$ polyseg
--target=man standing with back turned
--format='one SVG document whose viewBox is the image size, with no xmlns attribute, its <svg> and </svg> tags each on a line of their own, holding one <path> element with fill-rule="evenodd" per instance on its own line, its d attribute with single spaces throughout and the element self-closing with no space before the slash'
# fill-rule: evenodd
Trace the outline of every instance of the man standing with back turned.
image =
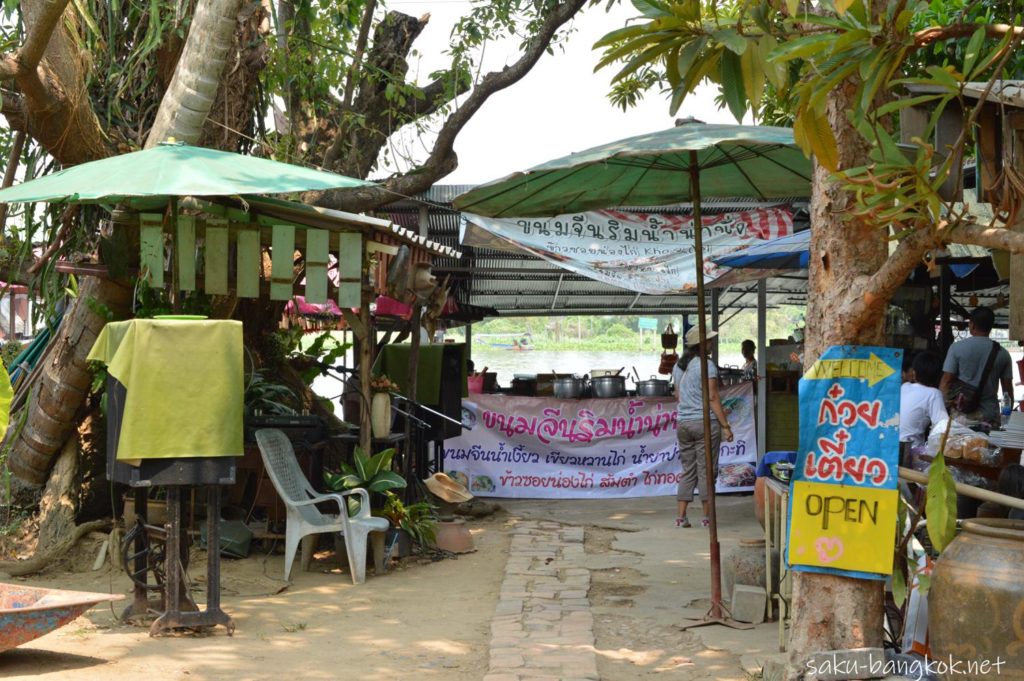
<svg viewBox="0 0 1024 681">
<path fill-rule="evenodd" d="M 1000 384 L 1009 401 L 1013 400 L 1012 363 L 1009 353 L 989 337 L 995 321 L 995 315 L 989 307 L 978 307 L 970 313 L 968 328 L 970 336 L 955 343 L 950 347 L 943 366 L 943 373 L 940 388 L 947 402 L 953 400 L 953 406 L 962 412 L 996 425 L 1000 423 L 1000 407 L 998 399 L 998 389 Z M 972 386 L 977 395 L 973 405 L 970 396 Z"/>
</svg>

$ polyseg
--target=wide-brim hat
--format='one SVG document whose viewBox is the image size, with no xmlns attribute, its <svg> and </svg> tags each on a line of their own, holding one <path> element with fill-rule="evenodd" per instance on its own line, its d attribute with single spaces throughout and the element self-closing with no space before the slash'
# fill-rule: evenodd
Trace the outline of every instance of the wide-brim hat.
<svg viewBox="0 0 1024 681">
<path fill-rule="evenodd" d="M 468 491 L 466 487 L 457 482 L 447 475 L 439 472 L 424 480 L 425 485 L 430 492 L 441 499 L 448 502 L 455 503 L 459 503 L 471 500 L 475 497 Z"/>
<path fill-rule="evenodd" d="M 700 344 L 699 326 L 694 326 L 686 333 L 685 340 L 685 346 L 690 347 Z M 717 336 L 719 334 L 715 331 L 709 330 L 706 333 L 706 339 L 709 340 Z"/>
</svg>

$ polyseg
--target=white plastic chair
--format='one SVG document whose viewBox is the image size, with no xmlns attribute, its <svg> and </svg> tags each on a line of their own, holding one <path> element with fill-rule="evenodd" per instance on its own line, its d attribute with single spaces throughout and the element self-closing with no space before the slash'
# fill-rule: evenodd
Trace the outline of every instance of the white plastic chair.
<svg viewBox="0 0 1024 681">
<path fill-rule="evenodd" d="M 287 582 L 298 546 L 303 537 L 314 534 L 336 532 L 343 535 L 353 584 L 362 584 L 365 580 L 368 533 L 375 531 L 386 531 L 390 525 L 388 519 L 371 517 L 369 498 L 366 489 L 357 489 L 339 493 L 320 494 L 314 490 L 298 465 L 291 442 L 282 431 L 274 429 L 260 429 L 255 435 L 265 467 L 287 510 L 285 569 L 284 575 Z M 349 517 L 345 496 L 357 495 L 361 501 L 357 516 Z M 315 503 L 335 501 L 339 509 L 339 515 L 325 514 L 318 510 Z"/>
</svg>

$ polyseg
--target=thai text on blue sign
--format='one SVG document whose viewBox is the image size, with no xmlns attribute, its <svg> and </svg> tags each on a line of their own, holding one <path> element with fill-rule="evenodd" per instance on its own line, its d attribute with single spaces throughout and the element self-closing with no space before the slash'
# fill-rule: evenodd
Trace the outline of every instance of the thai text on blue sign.
<svg viewBox="0 0 1024 681">
<path fill-rule="evenodd" d="M 806 372 L 799 385 L 800 441 L 793 481 L 788 559 L 794 570 L 823 572 L 878 580 L 891 572 L 898 499 L 899 416 L 902 350 L 885 348 L 853 346 L 833 346 Z"/>
</svg>

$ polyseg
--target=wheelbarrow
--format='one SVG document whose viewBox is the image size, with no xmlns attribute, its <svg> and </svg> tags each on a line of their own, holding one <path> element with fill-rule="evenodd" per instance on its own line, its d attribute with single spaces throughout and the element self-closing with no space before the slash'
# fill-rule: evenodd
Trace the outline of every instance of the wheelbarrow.
<svg viewBox="0 0 1024 681">
<path fill-rule="evenodd" d="M 97 603 L 124 599 L 124 595 L 84 592 L 0 583 L 0 653 L 42 636 L 69 623 Z"/>
</svg>

